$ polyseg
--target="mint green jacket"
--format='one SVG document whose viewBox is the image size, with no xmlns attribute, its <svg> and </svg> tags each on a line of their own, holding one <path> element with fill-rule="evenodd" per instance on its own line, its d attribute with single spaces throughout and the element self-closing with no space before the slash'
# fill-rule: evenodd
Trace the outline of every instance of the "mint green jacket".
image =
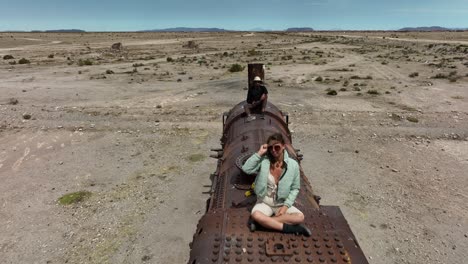
<svg viewBox="0 0 468 264">
<path fill-rule="evenodd" d="M 284 152 L 284 164 L 286 164 L 278 183 L 277 196 L 277 201 L 289 207 L 293 205 L 300 189 L 300 172 L 298 163 L 294 159 L 290 158 L 286 150 Z M 262 156 L 255 152 L 246 162 L 241 169 L 247 174 L 258 173 L 256 178 L 254 191 L 258 198 L 264 198 L 267 193 L 267 183 L 270 170 L 270 161 L 266 155 Z"/>
</svg>

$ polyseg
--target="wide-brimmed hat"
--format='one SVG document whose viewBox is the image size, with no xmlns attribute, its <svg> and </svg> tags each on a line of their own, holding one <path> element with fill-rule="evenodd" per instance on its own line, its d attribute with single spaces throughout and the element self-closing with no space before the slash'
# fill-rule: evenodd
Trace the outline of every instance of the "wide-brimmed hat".
<svg viewBox="0 0 468 264">
<path fill-rule="evenodd" d="M 253 81 L 255 82 L 256 81 L 261 82 L 262 81 L 260 77 L 258 76 L 256 76 Z"/>
</svg>

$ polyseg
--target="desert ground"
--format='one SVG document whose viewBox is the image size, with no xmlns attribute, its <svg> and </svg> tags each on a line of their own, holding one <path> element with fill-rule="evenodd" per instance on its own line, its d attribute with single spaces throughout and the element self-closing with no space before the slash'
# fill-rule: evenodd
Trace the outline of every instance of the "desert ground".
<svg viewBox="0 0 468 264">
<path fill-rule="evenodd" d="M 269 100 L 289 114 L 294 146 L 304 154 L 302 166 L 322 204 L 340 206 L 370 263 L 377 264 L 415 263 L 468 263 L 468 32 L 411 33 L 381 32 L 318 32 L 296 33 L 272 32 L 230 32 L 226 33 L 0 33 L 0 223 L 0 263 L 187 263 L 189 255 L 189 246 L 198 221 L 205 209 L 210 174 L 215 170 L 216 160 L 209 158 L 211 148 L 219 147 L 222 128 L 222 114 L 246 97 L 247 69 L 230 71 L 233 64 L 264 63 Z M 111 49 L 112 43 L 122 43 L 121 49 Z"/>
</svg>

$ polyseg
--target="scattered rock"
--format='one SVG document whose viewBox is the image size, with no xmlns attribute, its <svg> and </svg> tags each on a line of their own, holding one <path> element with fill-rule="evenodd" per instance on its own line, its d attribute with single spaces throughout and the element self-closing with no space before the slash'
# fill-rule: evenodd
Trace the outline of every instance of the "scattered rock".
<svg viewBox="0 0 468 264">
<path fill-rule="evenodd" d="M 23 119 L 27 120 L 31 119 L 32 115 L 28 113 L 25 113 L 22 115 Z"/>
<path fill-rule="evenodd" d="M 394 172 L 400 172 L 396 169 L 393 169 L 392 167 L 391 171 Z"/>
<path fill-rule="evenodd" d="M 4 55 L 3 58 L 5 60 L 13 59 L 15 58 L 11 55 Z"/>
</svg>

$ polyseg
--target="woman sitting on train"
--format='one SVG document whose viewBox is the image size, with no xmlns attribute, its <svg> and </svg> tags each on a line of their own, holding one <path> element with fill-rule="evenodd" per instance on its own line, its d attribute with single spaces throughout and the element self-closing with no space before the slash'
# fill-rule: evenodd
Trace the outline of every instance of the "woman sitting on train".
<svg viewBox="0 0 468 264">
<path fill-rule="evenodd" d="M 285 142 L 282 134 L 277 133 L 272 135 L 268 138 L 267 143 L 262 145 L 257 153 L 254 153 L 245 163 L 241 169 L 248 174 L 258 173 L 255 182 L 254 190 L 257 197 L 257 203 L 253 208 L 251 214 L 252 219 L 257 223 L 266 228 L 276 230 L 285 233 L 292 233 L 301 234 L 307 236 L 311 236 L 311 231 L 302 224 L 304 221 L 304 215 L 300 210 L 293 206 L 300 189 L 300 172 L 298 162 L 289 157 L 288 153 L 285 149 Z M 253 222 L 252 230 L 256 230 Z"/>
</svg>

